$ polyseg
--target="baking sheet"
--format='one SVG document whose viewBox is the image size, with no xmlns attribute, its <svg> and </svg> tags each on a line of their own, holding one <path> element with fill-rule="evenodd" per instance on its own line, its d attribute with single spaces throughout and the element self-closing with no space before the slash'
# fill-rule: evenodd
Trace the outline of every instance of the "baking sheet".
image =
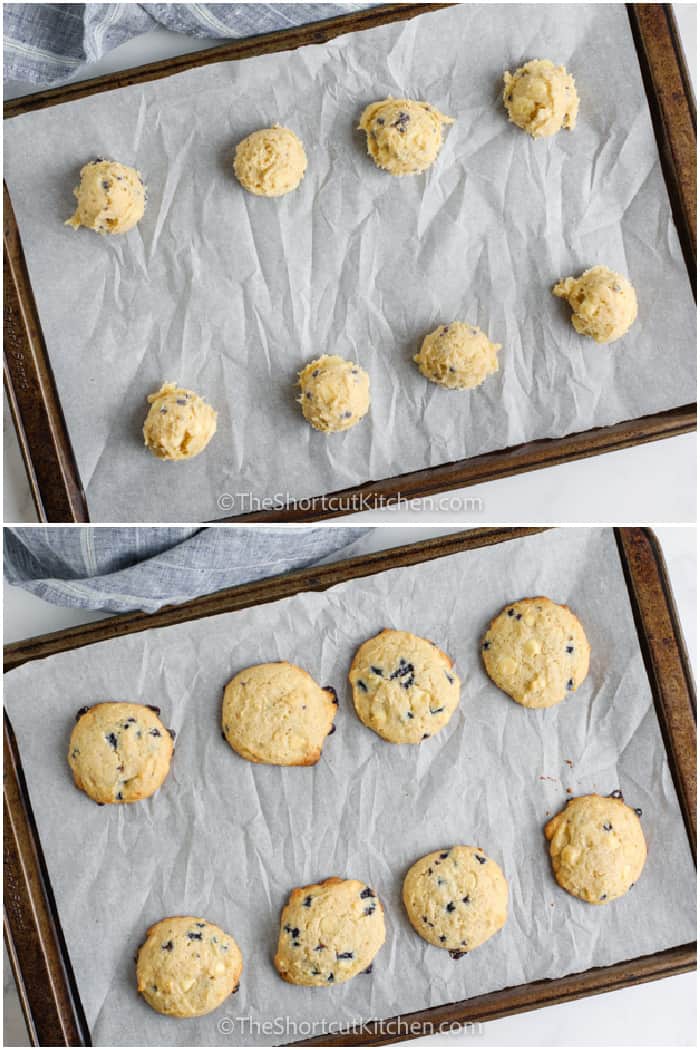
<svg viewBox="0 0 700 1050">
<path fill-rule="evenodd" d="M 555 437 L 687 404 L 695 397 L 695 314 L 692 295 L 667 197 L 636 54 L 624 5 L 464 5 L 291 52 L 222 63 L 7 120 L 5 169 L 65 417 L 93 521 L 203 520 L 260 509 L 259 499 L 305 498 L 545 437 Z M 424 176 L 395 179 L 374 167 L 356 124 L 366 103 L 389 94 L 427 99 L 455 119 L 435 168 Z M 500 99 L 503 70 L 547 55 L 575 73 L 582 106 L 576 131 L 535 143 L 507 122 Z M 80 166 L 95 156 L 114 157 L 143 171 L 150 192 L 146 217 L 129 236 L 109 239 L 65 227 Z M 350 432 L 330 436 L 311 431 L 294 401 L 297 370 L 323 352 L 358 360 L 371 373 L 372 415 Z M 600 347 L 572 331 L 568 306 L 550 295 L 553 282 L 600 262 L 629 275 L 639 293 L 640 315 L 631 333 L 613 347 Z M 168 379 L 201 392 L 219 410 L 218 433 L 205 453 L 190 463 L 163 464 L 145 452 L 141 431 L 148 395 Z M 447 391 L 425 381 L 411 359 L 425 333 L 454 318 L 477 323 L 503 346 L 499 373 L 474 392 Z M 310 166 L 299 191 L 273 202 L 244 193 L 231 174 L 233 147 L 249 131 L 275 121 L 291 126 L 305 142 Z"/>
<path fill-rule="evenodd" d="M 513 985 L 585 970 L 692 941 L 695 936 L 694 868 L 645 672 L 613 535 L 610 531 L 581 529 L 535 536 L 384 573 L 267 605 L 105 642 L 32 663 L 5 675 L 5 692 L 64 933 L 93 1041 L 102 1045 L 245 1045 L 291 1041 L 329 1026 L 418 1010 Z M 461 705 L 444 731 L 418 747 L 386 744 L 355 717 L 345 677 L 357 645 L 386 625 L 434 638 L 455 659 L 463 684 Z M 288 769 L 255 765 L 238 758 L 220 737 L 221 687 L 248 663 L 290 658 L 339 691 L 338 732 L 329 738 L 317 767 Z M 291 888 L 335 874 L 366 880 L 376 888 L 387 910 L 387 942 L 375 960 L 373 973 L 326 990 L 284 984 L 270 963 L 277 941 L 279 912 Z M 479 639 L 490 618 L 510 599 L 540 593 L 570 604 L 583 621 L 592 649 L 590 675 L 574 697 L 550 711 L 527 711 L 505 698 L 480 667 Z M 131 807 L 98 807 L 74 788 L 65 755 L 76 709 L 109 697 L 160 704 L 165 723 L 178 731 L 171 775 L 155 798 Z M 484 946 L 458 962 L 422 941 L 409 926 L 400 901 L 401 880 L 413 861 L 429 851 L 455 843 L 477 844 L 502 865 L 510 884 L 511 908 L 506 928 Z M 650 856 L 642 876 L 632 892 L 608 907 L 591 907 L 558 889 L 551 875 L 542 824 L 573 794 L 619 789 L 631 805 L 641 807 Z M 245 957 L 241 991 L 213 1015 L 193 1021 L 166 1020 L 152 1011 L 135 993 L 133 957 L 150 923 L 172 913 L 204 915 L 235 935 Z M 266 1036 L 255 1024 L 281 1024 Z"/>
</svg>

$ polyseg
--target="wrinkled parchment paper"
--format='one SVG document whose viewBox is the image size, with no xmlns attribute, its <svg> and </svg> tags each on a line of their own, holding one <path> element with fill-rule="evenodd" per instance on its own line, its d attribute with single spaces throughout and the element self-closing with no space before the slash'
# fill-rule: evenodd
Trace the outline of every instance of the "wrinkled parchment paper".
<svg viewBox="0 0 700 1050">
<path fill-rule="evenodd" d="M 404 568 L 260 607 L 110 641 L 27 665 L 5 676 L 6 702 L 15 731 L 66 940 L 94 1043 L 105 1045 L 226 1045 L 282 1043 L 311 1033 L 291 1025 L 316 1024 L 315 1035 L 338 1023 L 387 1017 L 543 978 L 552 978 L 686 943 L 695 937 L 694 869 L 645 672 L 613 535 L 602 530 L 565 530 Z M 455 660 L 463 685 L 460 707 L 444 731 L 419 746 L 391 746 L 362 725 L 355 715 L 345 677 L 357 645 L 386 625 L 434 638 Z M 387 911 L 387 939 L 371 974 L 328 989 L 307 989 L 284 984 L 270 963 L 277 944 L 279 912 L 292 887 L 336 874 L 364 879 L 376 887 Z M 220 736 L 220 705 L 223 686 L 235 672 L 252 663 L 279 659 L 295 661 L 339 691 L 338 731 L 328 739 L 318 766 L 298 769 L 256 766 L 237 757 Z M 589 676 L 576 695 L 550 711 L 525 711 L 502 694 L 482 672 L 478 641 L 490 618 L 512 598 L 543 593 L 572 606 L 584 624 L 593 651 Z M 155 798 L 129 807 L 98 807 L 74 788 L 65 755 L 76 709 L 109 697 L 160 704 L 165 723 L 178 731 L 171 775 Z M 403 876 L 415 858 L 454 843 L 479 844 L 503 866 L 511 891 L 510 915 L 503 932 L 458 962 L 418 938 L 404 915 L 400 894 Z M 606 793 L 620 787 L 630 805 L 641 807 L 650 858 L 634 890 L 610 906 L 587 906 L 558 888 L 551 875 L 542 825 L 573 794 Z M 212 1015 L 190 1022 L 156 1015 L 135 993 L 133 957 L 150 923 L 172 913 L 203 915 L 234 934 L 246 960 L 240 992 Z M 281 1024 L 272 1036 L 254 1026 Z"/>
<path fill-rule="evenodd" d="M 5 121 L 6 173 L 66 419 L 93 521 L 200 521 L 261 508 L 258 499 L 301 499 L 539 438 L 560 436 L 689 403 L 695 392 L 695 328 L 693 300 L 668 202 L 625 5 L 597 5 L 465 5 L 292 52 L 218 64 Z M 424 176 L 395 179 L 374 167 L 356 125 L 367 102 L 389 95 L 427 99 L 455 119 L 434 169 Z M 581 102 L 578 127 L 535 143 L 507 121 L 501 100 L 503 71 L 533 57 L 550 57 L 574 72 Z M 96 156 L 114 157 L 143 171 L 150 193 L 146 217 L 131 234 L 110 239 L 65 227 L 80 166 Z M 569 308 L 549 293 L 554 281 L 600 262 L 629 275 L 638 292 L 641 313 L 631 333 L 613 347 L 600 347 L 572 331 Z M 312 431 L 295 404 L 297 371 L 322 352 L 355 358 L 371 373 L 372 415 L 350 432 L 328 436 Z M 219 410 L 218 433 L 205 453 L 190 463 L 162 464 L 142 448 L 147 395 L 167 379 L 201 392 Z M 449 392 L 425 381 L 411 359 L 426 331 L 455 318 L 477 323 L 502 346 L 499 373 L 474 392 Z M 248 132 L 276 121 L 294 128 L 306 145 L 310 167 L 298 192 L 269 201 L 244 193 L 231 174 L 234 146 Z"/>
</svg>

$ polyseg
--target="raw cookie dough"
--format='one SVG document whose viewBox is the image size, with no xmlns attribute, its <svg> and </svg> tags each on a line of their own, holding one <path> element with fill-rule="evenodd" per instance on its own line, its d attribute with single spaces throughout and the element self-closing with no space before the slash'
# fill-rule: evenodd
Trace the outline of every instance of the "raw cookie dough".
<svg viewBox="0 0 700 1050">
<path fill-rule="evenodd" d="M 321 883 L 294 889 L 281 913 L 279 944 L 273 963 L 283 979 L 293 984 L 319 986 L 342 983 L 362 972 L 369 972 L 373 960 L 386 939 L 383 908 L 374 890 L 361 881 L 332 877 Z"/>
<path fill-rule="evenodd" d="M 482 944 L 504 926 L 508 912 L 508 885 L 500 867 L 479 848 L 470 846 L 455 846 L 448 849 L 438 850 L 418 860 L 409 870 L 403 883 L 403 900 L 411 923 L 418 934 L 431 944 L 449 951 L 453 958 L 458 958 Z"/>
<path fill-rule="evenodd" d="M 307 167 L 307 157 L 302 143 L 293 131 L 275 124 L 271 127 L 255 131 L 240 142 L 235 150 L 234 172 L 242 186 L 253 194 L 266 197 L 279 197 L 295 189 L 301 182 Z"/>
<path fill-rule="evenodd" d="M 510 121 L 527 132 L 534 138 L 550 137 L 563 128 L 571 130 L 575 127 L 579 104 L 573 76 L 568 73 L 564 66 L 555 66 L 550 60 L 532 60 L 516 70 L 514 74 L 505 71 L 504 78 L 505 85 L 503 99 Z"/>
<path fill-rule="evenodd" d="M 359 365 L 335 355 L 324 355 L 318 359 L 311 362 L 299 373 L 299 384 L 301 391 L 299 399 L 304 417 L 315 429 L 328 432 L 344 431 L 354 426 L 367 414 L 370 402 L 369 385 L 369 376 Z"/>
<path fill-rule="evenodd" d="M 431 381 L 451 389 L 469 389 L 480 385 L 489 375 L 499 370 L 497 354 L 502 344 L 491 343 L 488 338 L 478 327 L 458 322 L 453 323 L 441 325 L 425 337 L 419 352 L 414 358 L 421 373 Z"/>
<path fill-rule="evenodd" d="M 65 223 L 76 229 L 82 226 L 104 234 L 119 234 L 127 232 L 135 226 L 144 214 L 146 194 L 142 178 L 138 171 L 115 161 L 99 159 L 86 164 L 80 171 L 80 182 L 74 191 L 77 202 L 76 211 Z"/>
<path fill-rule="evenodd" d="M 384 739 L 396 743 L 418 743 L 436 733 L 447 724 L 457 707 L 460 699 L 460 680 L 453 668 L 453 661 L 432 642 L 407 632 L 384 630 L 361 645 L 355 655 L 349 673 L 354 705 L 361 721 Z"/>
<path fill-rule="evenodd" d="M 325 739 L 334 729 L 333 721 L 337 710 L 337 697 L 332 687 L 321 688 L 306 671 L 286 661 L 251 666 L 238 673 L 225 687 L 222 712 L 222 722 L 224 737 L 233 749 L 245 759 L 259 763 L 294 766 L 314 765 L 319 759 Z"/>
<path fill-rule="evenodd" d="M 532 597 L 508 604 L 491 622 L 481 643 L 482 655 L 486 671 L 493 682 L 519 704 L 529 708 L 546 708 L 558 703 L 580 686 L 588 672 L 590 647 L 581 623 L 567 606 L 557 604 L 545 597 Z"/>
<path fill-rule="evenodd" d="M 77 787 L 98 803 L 131 803 L 152 796 L 166 779 L 172 758 L 174 734 L 159 721 L 159 708 L 126 702 L 104 702 L 81 710 L 70 737 L 68 760 Z"/>
<path fill-rule="evenodd" d="M 151 1007 L 159 1013 L 180 1018 L 196 1017 L 209 1013 L 223 1003 L 225 999 L 237 990 L 243 967 L 242 954 L 234 939 L 217 926 L 197 917 L 177 916 L 163 919 L 147 930 L 146 940 L 139 949 L 136 959 L 137 990 Z"/>
<path fill-rule="evenodd" d="M 579 278 L 568 277 L 556 284 L 552 290 L 555 296 L 567 300 L 572 310 L 571 324 L 579 334 L 590 336 L 598 343 L 610 343 L 625 335 L 637 317 L 638 305 L 635 290 L 626 278 L 604 266 L 596 266 L 584 272 Z"/>
<path fill-rule="evenodd" d="M 216 431 L 217 412 L 198 395 L 173 383 L 164 383 L 159 391 L 148 396 L 150 407 L 143 429 L 145 445 L 157 458 L 165 460 L 176 460 L 191 459 L 204 450 Z"/>
<path fill-rule="evenodd" d="M 360 119 L 359 128 L 367 133 L 367 148 L 377 166 L 393 175 L 400 176 L 420 173 L 430 167 L 436 159 L 442 145 L 442 125 L 454 123 L 453 119 L 444 115 L 428 103 L 414 100 L 390 98 L 367 105 Z"/>
<path fill-rule="evenodd" d="M 560 886 L 572 895 L 594 904 L 607 903 L 625 894 L 639 878 L 645 863 L 647 850 L 638 812 L 626 805 L 621 797 L 603 797 L 593 794 L 570 799 L 564 809 L 545 824 L 545 835 L 550 844 L 550 854 L 555 877 Z"/>
</svg>

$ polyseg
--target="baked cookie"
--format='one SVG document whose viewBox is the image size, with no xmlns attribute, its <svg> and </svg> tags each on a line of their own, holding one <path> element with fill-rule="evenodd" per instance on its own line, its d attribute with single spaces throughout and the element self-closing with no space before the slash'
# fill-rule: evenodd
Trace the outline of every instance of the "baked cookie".
<svg viewBox="0 0 700 1050">
<path fill-rule="evenodd" d="M 146 202 L 146 192 L 141 175 L 137 170 L 114 161 L 97 159 L 84 166 L 80 172 L 80 182 L 73 192 L 78 202 L 75 212 L 65 223 L 76 229 L 82 226 L 104 235 L 122 234 L 133 228 L 143 216 Z"/>
<path fill-rule="evenodd" d="M 369 104 L 360 117 L 359 129 L 367 132 L 367 149 L 378 167 L 396 176 L 416 174 L 428 169 L 435 161 L 442 145 L 442 125 L 454 123 L 453 119 L 444 115 L 428 103 L 414 100 L 389 98 Z"/>
<path fill-rule="evenodd" d="M 575 127 L 579 104 L 573 76 L 568 73 L 564 66 L 555 66 L 550 60 L 532 60 L 516 70 L 514 74 L 505 71 L 503 101 L 508 114 L 509 120 L 535 138 L 550 137 L 563 128 L 570 130 Z"/>
<path fill-rule="evenodd" d="M 147 930 L 146 939 L 139 949 L 136 958 L 137 990 L 154 1010 L 162 1014 L 182 1018 L 201 1016 L 217 1008 L 228 996 L 237 991 L 243 967 L 242 954 L 234 939 L 217 926 L 202 919 L 190 916 L 177 916 L 163 919 Z"/>
<path fill-rule="evenodd" d="M 77 787 L 99 804 L 135 802 L 153 795 L 167 777 L 173 752 L 174 732 L 165 728 L 158 716 L 159 708 L 128 702 L 105 702 L 80 710 L 70 738 L 68 760 Z"/>
<path fill-rule="evenodd" d="M 498 371 L 497 353 L 502 348 L 500 344 L 491 343 L 488 338 L 478 327 L 458 322 L 441 325 L 425 337 L 419 352 L 414 358 L 421 373 L 431 381 L 451 389 L 469 389 L 480 385 L 489 375 Z"/>
<path fill-rule="evenodd" d="M 325 739 L 335 728 L 333 722 L 337 709 L 337 696 L 331 686 L 320 687 L 306 671 L 286 661 L 251 666 L 239 672 L 225 687 L 222 714 L 223 735 L 231 747 L 242 757 L 253 762 L 277 765 L 298 766 L 314 765 L 319 759 Z"/>
<path fill-rule="evenodd" d="M 235 150 L 234 172 L 241 185 L 251 193 L 266 197 L 279 197 L 297 188 L 305 173 L 307 166 L 307 157 L 302 143 L 295 133 L 289 129 L 276 124 L 271 127 L 255 131 L 240 142 Z"/>
<path fill-rule="evenodd" d="M 621 797 L 604 797 L 593 794 L 570 799 L 564 808 L 545 825 L 545 835 L 550 844 L 550 854 L 554 875 L 559 885 L 572 895 L 594 904 L 606 903 L 622 896 L 631 888 L 641 875 L 648 853 L 638 812 L 629 807 Z"/>
<path fill-rule="evenodd" d="M 360 720 L 384 739 L 396 743 L 417 743 L 433 735 L 445 726 L 458 706 L 460 695 L 460 680 L 453 668 L 453 661 L 432 642 L 407 632 L 386 629 L 361 645 L 355 655 L 349 673 L 354 705 Z"/>
<path fill-rule="evenodd" d="M 409 919 L 417 933 L 431 944 L 448 950 L 455 959 L 480 946 L 506 923 L 508 909 L 508 885 L 500 867 L 479 848 L 470 846 L 455 846 L 428 854 L 416 862 L 407 873 L 403 886 L 403 899 Z"/>
<path fill-rule="evenodd" d="M 585 678 L 589 667 L 590 647 L 581 623 L 567 606 L 557 604 L 545 597 L 531 597 L 508 604 L 490 624 L 481 643 L 482 655 L 486 672 L 495 684 L 520 704 L 529 708 L 545 708 L 555 705 L 579 687 Z"/>
<path fill-rule="evenodd" d="M 328 432 L 344 431 L 356 425 L 368 412 L 370 400 L 369 389 L 369 376 L 359 365 L 335 355 L 324 355 L 318 359 L 311 362 L 299 373 L 299 384 L 301 391 L 299 401 L 305 419 L 317 430 Z"/>
<path fill-rule="evenodd" d="M 373 960 L 386 939 L 383 908 L 374 890 L 361 881 L 332 877 L 321 883 L 294 889 L 281 913 L 279 942 L 274 964 L 283 979 L 289 983 L 314 986 L 324 986 L 345 982 L 359 973 L 369 971 Z"/>
<path fill-rule="evenodd" d="M 164 383 L 160 390 L 148 396 L 150 407 L 143 429 L 145 446 L 158 458 L 164 460 L 178 460 L 191 459 L 203 451 L 215 433 L 217 412 L 197 394 L 172 383 Z"/>
<path fill-rule="evenodd" d="M 577 333 L 588 336 L 602 344 L 613 342 L 625 335 L 637 317 L 638 303 L 634 288 L 626 278 L 604 266 L 595 266 L 582 274 L 579 278 L 569 277 L 557 283 L 552 290 L 554 295 L 567 301 L 572 310 L 571 322 Z"/>
</svg>

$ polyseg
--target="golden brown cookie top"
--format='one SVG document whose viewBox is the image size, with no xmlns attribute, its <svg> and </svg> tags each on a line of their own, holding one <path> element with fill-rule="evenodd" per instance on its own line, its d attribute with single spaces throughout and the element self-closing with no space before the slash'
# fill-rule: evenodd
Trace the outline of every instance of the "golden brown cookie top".
<svg viewBox="0 0 700 1050">
<path fill-rule="evenodd" d="M 201 1016 L 214 1010 L 230 995 L 237 990 L 243 966 L 242 954 L 234 939 L 215 925 L 201 918 L 189 916 L 175 916 L 162 919 L 148 929 L 146 939 L 139 949 L 136 960 L 137 990 L 154 1010 L 162 1014 L 183 1018 Z"/>
<path fill-rule="evenodd" d="M 374 889 L 357 880 L 332 877 L 320 883 L 294 889 L 281 913 L 279 944 L 274 963 L 281 976 L 290 983 L 317 986 L 327 986 L 344 982 L 358 974 L 367 971 L 385 939 L 385 925 L 382 905 Z"/>
<path fill-rule="evenodd" d="M 240 756 L 253 762 L 292 766 L 313 765 L 319 760 L 325 739 L 334 729 L 334 719 L 337 709 L 337 697 L 331 686 L 320 687 L 307 671 L 283 661 L 252 666 L 238 672 L 225 688 L 222 711 L 222 726 L 225 739 Z"/>
<path fill-rule="evenodd" d="M 545 708 L 560 702 L 579 687 L 588 673 L 590 646 L 581 623 L 567 606 L 557 604 L 545 596 L 520 599 L 506 605 L 490 624 L 482 640 L 481 649 L 486 672 L 495 684 L 521 705 L 531 708 Z"/>
<path fill-rule="evenodd" d="M 572 895 L 594 904 L 607 903 L 625 894 L 640 877 L 646 859 L 647 849 L 638 811 L 628 806 L 621 797 L 608 797 L 592 794 L 571 799 L 564 808 L 545 825 L 545 835 L 550 844 L 550 856 L 555 877 L 560 886 Z"/>
<path fill-rule="evenodd" d="M 355 654 L 349 674 L 354 705 L 361 721 L 384 739 L 394 743 L 419 743 L 436 733 L 447 724 L 459 704 L 460 682 L 452 661 L 435 643 L 408 632 L 386 629 L 362 644 Z"/>
<path fill-rule="evenodd" d="M 149 797 L 159 788 L 167 776 L 173 752 L 174 732 L 165 727 L 158 716 L 160 708 L 129 702 L 104 702 L 81 710 L 70 738 L 68 760 L 76 785 L 98 803 L 130 803 Z"/>
<path fill-rule="evenodd" d="M 455 846 L 432 852 L 416 861 L 404 878 L 403 899 L 409 918 L 417 933 L 432 945 L 448 950 L 456 959 L 476 948 L 502 928 L 506 921 L 508 910 L 508 885 L 500 867 L 477 846 Z"/>
</svg>

